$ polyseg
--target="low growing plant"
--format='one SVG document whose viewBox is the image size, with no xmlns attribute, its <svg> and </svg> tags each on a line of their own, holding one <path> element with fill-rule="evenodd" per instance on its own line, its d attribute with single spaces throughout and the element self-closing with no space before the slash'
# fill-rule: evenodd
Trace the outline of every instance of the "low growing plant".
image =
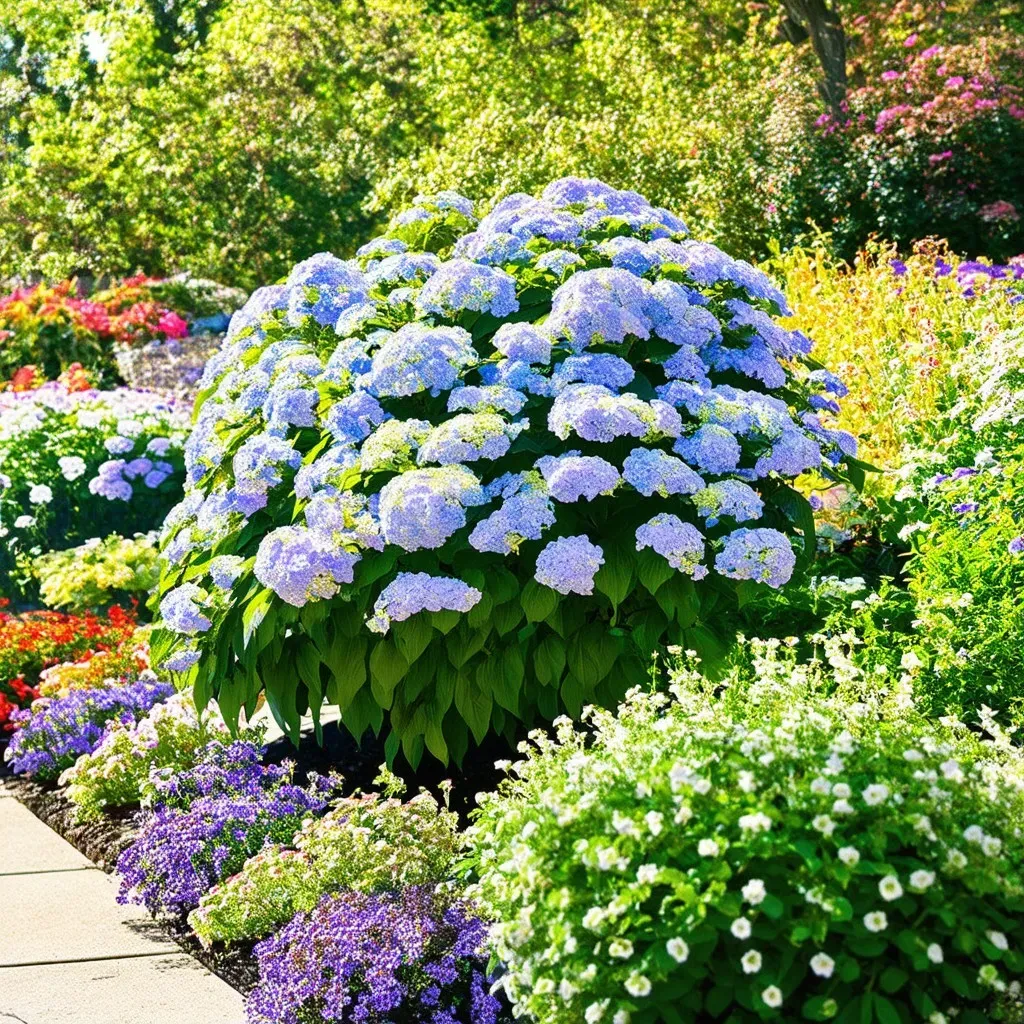
<svg viewBox="0 0 1024 1024">
<path fill-rule="evenodd" d="M 248 861 L 239 873 L 212 889 L 189 918 L 189 924 L 204 945 L 264 937 L 302 912 L 312 911 L 325 894 L 343 890 L 375 892 L 420 885 L 437 885 L 449 879 L 461 845 L 457 816 L 441 808 L 433 797 L 424 792 L 405 803 L 395 797 L 402 784 L 390 776 L 399 786 L 386 797 L 374 793 L 339 800 L 324 817 L 306 821 L 290 846 L 266 848 Z"/>
<path fill-rule="evenodd" d="M 729 1020 L 948 1021 L 976 1024 L 1007 1019 L 1024 971 L 1024 848 L 1017 825 L 1024 810 L 1024 763 L 1007 735 L 988 718 L 989 743 L 964 728 L 924 718 L 910 704 L 904 687 L 837 685 L 836 677 L 770 653 L 759 658 L 754 678 L 736 671 L 720 696 L 691 668 L 673 672 L 672 695 L 634 692 L 616 712 L 593 710 L 586 732 L 563 719 L 553 740 L 539 732 L 498 792 L 485 797 L 469 835 L 480 879 L 469 893 L 493 921 L 493 951 L 506 966 L 505 985 L 517 1012 L 540 1022 L 681 1022 L 720 1018 Z"/>
<path fill-rule="evenodd" d="M 809 357 L 810 339 L 777 324 L 786 299 L 764 274 L 707 243 L 689 240 L 678 216 L 596 180 L 568 178 L 551 183 L 540 197 L 509 195 L 478 221 L 472 203 L 453 192 L 421 197 L 348 264 L 324 252 L 296 266 L 284 285 L 259 290 L 234 319 L 224 348 L 208 365 L 187 452 L 187 495 L 165 522 L 157 659 L 196 685 L 201 698 L 216 695 L 229 719 L 265 689 L 274 715 L 294 737 L 306 706 L 317 716 L 324 700 L 340 705 L 343 724 L 357 737 L 388 720 L 387 754 L 417 764 L 425 748 L 443 762 L 495 730 L 512 738 L 519 724 L 598 701 L 613 704 L 629 684 L 646 680 L 651 649 L 673 641 L 700 649 L 710 666 L 720 657 L 737 604 L 757 586 L 782 587 L 815 552 L 813 515 L 791 480 L 810 468 L 836 479 L 859 470 L 852 436 L 827 425 L 846 388 Z"/>
<path fill-rule="evenodd" d="M 4 756 L 13 771 L 45 780 L 55 780 L 82 755 L 94 751 L 102 741 L 111 721 L 134 722 L 141 718 L 156 704 L 176 692 L 170 684 L 158 681 L 151 674 L 129 685 L 115 685 L 75 691 L 63 697 L 38 699 L 29 709 L 13 713 L 12 719 L 16 727 Z"/>
</svg>

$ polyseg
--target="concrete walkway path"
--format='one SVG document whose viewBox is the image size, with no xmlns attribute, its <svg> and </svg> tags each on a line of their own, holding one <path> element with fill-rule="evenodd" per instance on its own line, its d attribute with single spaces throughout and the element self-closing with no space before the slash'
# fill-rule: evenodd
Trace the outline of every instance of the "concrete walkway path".
<svg viewBox="0 0 1024 1024">
<path fill-rule="evenodd" d="M 244 1024 L 243 997 L 185 953 L 141 910 L 116 904 L 117 884 L 0 787 L 0 1024 Z"/>
</svg>

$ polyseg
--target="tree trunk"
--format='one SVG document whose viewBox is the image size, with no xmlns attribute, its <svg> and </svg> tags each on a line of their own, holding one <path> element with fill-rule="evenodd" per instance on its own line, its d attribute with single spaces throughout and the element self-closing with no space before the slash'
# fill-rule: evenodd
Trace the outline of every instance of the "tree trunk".
<svg viewBox="0 0 1024 1024">
<path fill-rule="evenodd" d="M 783 6 L 788 20 L 808 35 L 823 72 L 823 79 L 819 86 L 819 91 L 827 104 L 838 114 L 847 89 L 846 50 L 844 30 L 838 13 L 829 7 L 825 0 L 783 0 Z"/>
</svg>

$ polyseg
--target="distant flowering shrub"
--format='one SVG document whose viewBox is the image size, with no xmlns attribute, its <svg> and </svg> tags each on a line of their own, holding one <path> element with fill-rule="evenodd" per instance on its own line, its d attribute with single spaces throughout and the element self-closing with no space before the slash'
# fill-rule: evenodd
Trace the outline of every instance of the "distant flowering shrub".
<svg viewBox="0 0 1024 1024">
<path fill-rule="evenodd" d="M 540 198 L 512 194 L 477 221 L 470 201 L 451 192 L 421 197 L 350 262 L 322 253 L 296 266 L 284 285 L 259 289 L 232 321 L 224 348 L 208 365 L 186 454 L 186 495 L 165 521 L 162 553 L 171 565 L 162 588 L 160 658 L 219 696 L 227 714 L 265 685 L 272 708 L 289 729 L 307 703 L 316 714 L 324 697 L 341 705 L 345 725 L 357 736 L 389 716 L 389 755 L 461 757 L 470 739 L 566 708 L 576 713 L 586 700 L 613 702 L 629 683 L 645 680 L 651 649 L 667 640 L 713 652 L 710 612 L 726 622 L 743 587 L 781 587 L 814 548 L 813 516 L 789 481 L 810 469 L 837 479 L 856 453 L 854 438 L 827 425 L 845 386 L 808 357 L 811 339 L 778 325 L 786 299 L 764 274 L 708 244 L 688 239 L 678 216 L 597 181 L 568 178 L 551 183 Z M 217 657 L 231 636 L 242 636 L 237 663 Z"/>
<path fill-rule="evenodd" d="M 966 45 L 930 45 L 915 36 L 885 70 L 874 70 L 866 83 L 850 90 L 842 111 L 813 114 L 804 96 L 788 95 L 786 84 L 768 135 L 777 146 L 777 171 L 765 176 L 771 221 L 785 233 L 803 233 L 808 219 L 832 233 L 840 252 L 848 259 L 872 232 L 905 246 L 925 236 L 945 237 L 956 251 L 1002 259 L 1024 252 L 1024 183 L 1018 170 L 1024 149 L 1024 55 L 1004 39 L 981 37 Z"/>
<path fill-rule="evenodd" d="M 4 756 L 15 772 L 46 780 L 56 780 L 63 770 L 73 765 L 80 755 L 90 753 L 101 743 L 109 723 L 135 721 L 144 716 L 152 706 L 174 693 L 174 688 L 150 675 L 134 683 L 76 690 L 63 697 L 43 698 L 33 703 L 30 709 L 13 713 L 12 719 L 16 727 Z"/>
<path fill-rule="evenodd" d="M 82 545 L 64 550 L 47 552 L 32 559 L 32 574 L 39 582 L 40 597 L 47 607 L 81 611 L 109 606 L 113 601 L 140 600 L 155 587 L 159 578 L 159 569 L 156 533 L 150 533 L 128 538 L 112 534 L 103 539 L 92 538 Z"/>
<path fill-rule="evenodd" d="M 188 407 L 152 393 L 122 389 L 111 391 L 82 390 L 69 392 L 62 384 L 54 383 L 23 393 L 0 393 L 0 566 L 1 588 L 12 594 L 21 582 L 11 571 L 16 555 L 25 558 L 74 545 L 113 531 L 125 535 L 155 529 L 180 495 L 183 477 L 183 446 L 188 418 Z"/>
<path fill-rule="evenodd" d="M 189 917 L 189 924 L 204 944 L 261 938 L 292 919 L 299 911 L 312 911 L 325 894 L 345 890 L 368 892 L 400 889 L 412 885 L 437 885 L 449 879 L 462 844 L 456 815 L 443 809 L 425 792 L 406 802 L 372 793 L 338 801 L 324 817 L 306 821 L 290 846 L 265 848 L 248 861 L 240 872 L 209 891 Z"/>
<path fill-rule="evenodd" d="M 230 741 L 229 731 L 216 711 L 198 715 L 191 693 L 178 693 L 157 704 L 140 721 L 113 721 L 96 750 L 82 756 L 60 776 L 59 782 L 68 798 L 76 805 L 78 818 L 82 821 L 97 818 L 105 808 L 137 804 L 152 798 L 155 791 L 150 780 L 151 770 L 182 771 L 192 768 L 202 752 L 214 742 L 225 744 Z"/>
<path fill-rule="evenodd" d="M 157 281 L 142 275 L 114 283 L 111 287 L 86 297 L 76 280 L 67 280 L 53 286 L 42 284 L 20 288 L 0 297 L 0 378 L 7 379 L 24 363 L 37 364 L 48 379 L 53 379 L 72 362 L 84 363 L 93 368 L 103 368 L 115 343 L 132 345 L 144 341 L 183 338 L 188 332 L 188 322 L 178 313 L 151 297 L 151 288 Z"/>
<path fill-rule="evenodd" d="M 507 969 L 503 982 L 518 1015 L 547 1024 L 572 1020 L 589 1024 L 704 1019 L 765 1020 L 1006 1021 L 1007 1002 L 1019 1005 L 1024 959 L 1024 845 L 1017 825 L 1024 810 L 1024 764 L 1006 733 L 985 744 L 970 731 L 924 718 L 900 695 L 881 697 L 873 686 L 828 699 L 817 670 L 767 652 L 759 658 L 757 679 L 737 671 L 719 698 L 688 668 L 675 672 L 671 696 L 633 692 L 616 713 L 594 710 L 587 734 L 562 719 L 554 740 L 538 733 L 497 794 L 487 794 L 469 835 L 480 881 L 468 891 L 492 921 L 491 948 Z"/>
<path fill-rule="evenodd" d="M 311 912 L 300 914 L 280 932 L 255 947 L 261 976 L 247 1003 L 248 1024 L 300 1024 L 316 1015 L 321 1019 L 385 1024 L 398 1020 L 412 1024 L 495 1024 L 500 1004 L 488 991 L 484 945 L 486 927 L 465 903 L 455 902 L 425 886 L 380 893 L 346 892 L 325 898 Z"/>
</svg>

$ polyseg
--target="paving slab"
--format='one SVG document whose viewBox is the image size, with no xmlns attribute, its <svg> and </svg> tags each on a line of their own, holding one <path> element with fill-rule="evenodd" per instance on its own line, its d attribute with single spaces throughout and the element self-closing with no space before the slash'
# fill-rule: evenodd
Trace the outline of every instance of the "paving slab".
<svg viewBox="0 0 1024 1024">
<path fill-rule="evenodd" d="M 31 875 L 9 875 L 0 877 L 0 907 L 4 908 L 0 930 L 0 967 L 55 963 L 104 957 L 117 958 L 176 951 L 177 947 L 142 908 L 121 906 L 116 903 L 117 884 L 99 869 Z M 94 1024 L 101 1024 L 103 1018 L 97 1017 Z"/>
<path fill-rule="evenodd" d="M 27 808 L 16 800 L 4 800 L 0 805 L 0 876 L 31 872 L 46 872 L 93 868 L 92 862 L 41 821 Z"/>
<path fill-rule="evenodd" d="M 243 996 L 182 952 L 170 955 L 35 967 L 0 967 L 0 1023 L 5 1024 L 192 1024 L 244 1024 Z"/>
</svg>

